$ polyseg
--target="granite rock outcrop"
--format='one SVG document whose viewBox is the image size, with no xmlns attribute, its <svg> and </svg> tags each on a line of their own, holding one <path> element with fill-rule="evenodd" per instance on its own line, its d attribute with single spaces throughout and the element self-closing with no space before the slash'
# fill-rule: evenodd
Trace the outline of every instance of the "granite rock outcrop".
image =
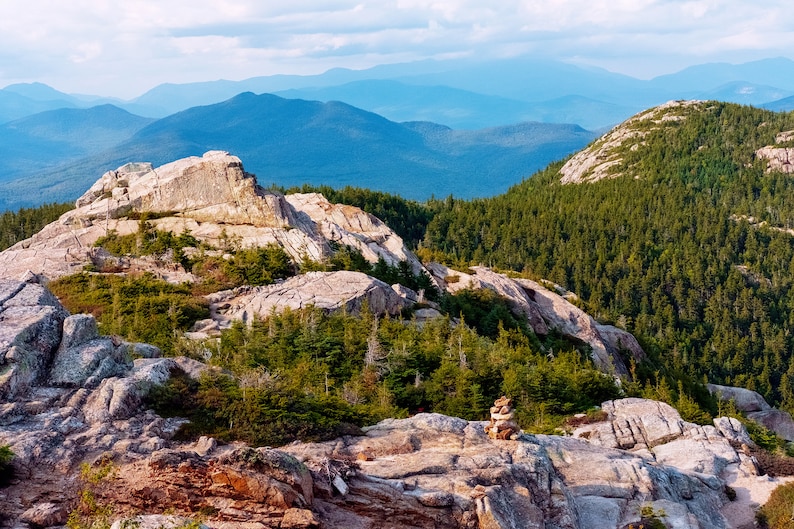
<svg viewBox="0 0 794 529">
<path fill-rule="evenodd" d="M 722 401 L 731 401 L 739 411 L 745 412 L 747 418 L 770 430 L 786 441 L 794 441 L 794 420 L 788 412 L 772 408 L 761 395 L 754 391 L 737 387 L 707 384 L 709 391 Z"/>
<path fill-rule="evenodd" d="M 359 313 L 364 306 L 376 314 L 397 314 L 411 303 L 388 284 L 360 272 L 346 271 L 312 272 L 289 278 L 277 284 L 255 287 L 242 287 L 209 295 L 210 309 L 213 319 L 219 323 L 221 328 L 226 327 L 234 320 L 250 321 L 255 317 L 265 317 L 275 311 L 280 311 L 287 308 L 295 310 L 312 306 L 327 311 L 345 310 L 350 313 Z"/>
<path fill-rule="evenodd" d="M 155 168 L 148 164 L 129 164 L 103 175 L 76 203 L 76 209 L 66 213 L 34 236 L 0 253 L 0 277 L 18 279 L 28 272 L 51 279 L 83 270 L 87 266 L 101 266 L 108 256 L 93 244 L 112 230 L 121 236 L 137 232 L 140 216 L 147 215 L 153 228 L 178 233 L 188 231 L 199 240 L 216 247 L 233 242 L 241 247 L 265 246 L 270 243 L 279 244 L 297 263 L 305 258 L 321 260 L 332 254 L 332 244 L 348 245 L 358 249 L 371 263 L 383 258 L 389 265 L 407 260 L 416 273 L 423 269 L 418 259 L 404 247 L 403 240 L 377 218 L 355 207 L 331 204 L 320 194 L 284 195 L 261 188 L 253 175 L 245 172 L 239 158 L 222 151 L 210 151 L 199 157 L 189 157 Z M 146 269 L 174 283 L 192 279 L 188 273 L 172 262 L 162 264 L 133 260 L 120 263 L 128 267 Z"/>
<path fill-rule="evenodd" d="M 701 106 L 706 102 L 691 100 L 687 101 L 671 101 L 639 113 L 614 128 L 590 146 L 577 153 L 564 164 L 559 172 L 561 184 L 571 184 L 592 183 L 607 178 L 615 178 L 621 175 L 618 169 L 623 162 L 622 149 L 636 147 L 652 128 L 658 127 L 666 121 L 679 121 L 684 119 L 688 108 Z"/>
<path fill-rule="evenodd" d="M 598 368 L 607 373 L 627 375 L 629 372 L 621 352 L 626 352 L 638 362 L 645 358 L 645 353 L 633 335 L 617 327 L 601 324 L 563 296 L 532 280 L 520 278 L 512 278 L 480 266 L 471 267 L 468 273 L 453 270 L 437 263 L 430 263 L 427 268 L 439 285 L 444 289 L 452 293 L 465 289 L 490 289 L 507 299 L 514 313 L 525 315 L 529 326 L 539 335 L 547 335 L 552 328 L 563 335 L 588 344 L 591 348 L 592 359 Z"/>
</svg>

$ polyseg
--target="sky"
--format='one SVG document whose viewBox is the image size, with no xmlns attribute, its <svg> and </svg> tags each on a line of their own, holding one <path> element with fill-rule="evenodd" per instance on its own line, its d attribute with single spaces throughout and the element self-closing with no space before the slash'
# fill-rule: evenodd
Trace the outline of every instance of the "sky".
<svg viewBox="0 0 794 529">
<path fill-rule="evenodd" d="M 0 0 L 0 88 L 18 82 L 42 82 L 64 92 L 133 98 L 163 82 L 180 83 L 221 79 L 237 80 L 272 74 L 317 74 L 336 67 L 362 69 L 381 64 L 464 57 L 481 60 L 522 55 L 530 55 L 595 66 L 645 79 L 707 62 L 740 63 L 769 57 L 794 57 L 794 26 L 789 1 L 769 0 L 761 4 L 747 0 L 497 0 L 393 0 L 389 1 L 315 0 Z"/>
</svg>

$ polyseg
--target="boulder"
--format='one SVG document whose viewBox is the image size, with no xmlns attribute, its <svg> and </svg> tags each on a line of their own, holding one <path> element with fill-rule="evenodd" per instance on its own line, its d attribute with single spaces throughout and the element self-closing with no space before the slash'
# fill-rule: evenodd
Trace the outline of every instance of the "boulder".
<svg viewBox="0 0 794 529">
<path fill-rule="evenodd" d="M 0 279 L 0 395 L 10 399 L 26 392 L 28 388 L 39 383 L 48 375 L 47 368 L 61 340 L 63 323 L 68 313 L 51 293 L 40 285 Z"/>
<path fill-rule="evenodd" d="M 103 379 L 124 374 L 132 368 L 132 360 L 126 347 L 122 345 L 116 345 L 111 338 L 99 337 L 89 341 L 70 345 L 66 347 L 59 347 L 54 358 L 50 378 L 52 385 L 77 387 L 79 386 L 96 387 Z"/>
<path fill-rule="evenodd" d="M 737 409 L 744 412 L 750 412 L 765 411 L 771 409 L 771 407 L 760 394 L 754 391 L 743 388 L 711 384 L 707 384 L 708 390 L 720 400 L 725 401 L 733 401 Z"/>
<path fill-rule="evenodd" d="M 786 441 L 794 441 L 794 422 L 790 414 L 781 410 L 772 409 L 765 410 L 747 413 L 747 417 L 757 423 L 774 432 Z"/>
<path fill-rule="evenodd" d="M 338 204 L 331 204 L 323 195 L 316 193 L 286 195 L 285 200 L 297 211 L 296 218 L 307 217 L 325 239 L 337 245 L 347 245 L 359 250 L 367 261 L 374 263 L 382 258 L 387 264 L 395 266 L 402 261 L 407 261 L 415 274 L 423 273 L 424 268 L 416 256 L 406 249 L 403 240 L 378 218 L 353 206 Z"/>
<path fill-rule="evenodd" d="M 360 272 L 344 271 L 334 272 L 312 272 L 290 278 L 280 283 L 258 287 L 242 287 L 209 295 L 210 310 L 214 318 L 220 322 L 221 326 L 228 326 L 231 320 L 251 321 L 256 317 L 265 317 L 274 310 L 279 311 L 289 308 L 294 310 L 309 307 L 315 307 L 326 311 L 343 310 L 352 313 L 358 313 L 365 305 L 375 314 L 397 314 L 406 305 L 406 301 L 395 292 L 388 284 Z"/>
<path fill-rule="evenodd" d="M 752 443 L 744 427 L 736 419 L 722 418 L 714 420 L 714 426 L 708 425 L 702 426 L 683 421 L 677 411 L 665 403 L 640 398 L 628 398 L 604 402 L 601 407 L 608 414 L 605 421 L 579 427 L 573 433 L 573 437 L 585 439 L 592 444 L 608 448 L 615 448 L 637 452 L 666 465 L 688 471 L 719 476 L 730 464 L 742 465 L 754 472 L 754 467 L 748 455 L 736 451 L 735 446 Z"/>
<path fill-rule="evenodd" d="M 788 174 L 794 173 L 794 148 L 775 147 L 767 146 L 757 150 L 755 154 L 757 158 L 767 160 L 766 172 L 776 171 Z"/>
<path fill-rule="evenodd" d="M 170 515 L 152 514 L 150 515 L 140 515 L 130 518 L 115 520 L 109 529 L 126 529 L 130 528 L 141 529 L 174 529 L 185 528 L 194 521 L 192 518 Z M 210 529 L 207 525 L 200 523 L 196 525 L 196 529 Z"/>
<path fill-rule="evenodd" d="M 69 315 L 63 322 L 63 328 L 62 339 L 58 349 L 62 351 L 70 348 L 99 338 L 98 326 L 96 320 L 92 315 L 86 314 Z"/>
<path fill-rule="evenodd" d="M 21 515 L 20 520 L 36 527 L 48 527 L 64 525 L 67 521 L 69 510 L 66 505 L 57 503 L 47 502 L 43 503 L 39 503 L 27 510 Z"/>
</svg>

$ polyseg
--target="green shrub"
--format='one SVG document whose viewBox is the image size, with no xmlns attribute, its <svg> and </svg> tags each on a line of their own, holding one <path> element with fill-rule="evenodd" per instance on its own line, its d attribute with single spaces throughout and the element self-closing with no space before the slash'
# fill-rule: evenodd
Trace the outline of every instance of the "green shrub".
<svg viewBox="0 0 794 529">
<path fill-rule="evenodd" d="M 14 455 L 9 445 L 0 445 L 0 487 L 7 486 L 13 477 L 14 472 L 12 462 Z"/>
<path fill-rule="evenodd" d="M 195 321 L 209 317 L 209 312 L 206 300 L 193 296 L 189 285 L 173 285 L 147 274 L 136 276 L 121 276 L 82 273 L 63 277 L 50 283 L 49 287 L 71 313 L 92 313 L 97 319 L 102 334 L 117 334 L 128 340 L 150 343 L 168 352 L 173 351 L 175 331 L 186 331 Z"/>
</svg>

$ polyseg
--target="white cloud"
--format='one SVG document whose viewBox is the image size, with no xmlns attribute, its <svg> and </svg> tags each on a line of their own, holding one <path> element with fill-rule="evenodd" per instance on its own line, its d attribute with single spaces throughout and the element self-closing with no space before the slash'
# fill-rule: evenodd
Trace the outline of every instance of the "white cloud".
<svg viewBox="0 0 794 529">
<path fill-rule="evenodd" d="M 649 75 L 665 73 L 692 63 L 720 60 L 734 62 L 770 56 L 793 55 L 794 33 L 787 23 L 789 6 L 781 0 L 766 1 L 762 7 L 743 0 L 505 0 L 487 5 L 480 0 L 397 0 L 393 3 L 362 0 L 292 0 L 284 3 L 247 0 L 4 0 L 0 7 L 0 87 L 11 82 L 40 80 L 63 90 L 133 96 L 161 82 L 182 82 L 223 78 L 237 79 L 276 73 L 317 73 L 336 66 L 362 68 L 381 63 L 454 56 L 494 57 L 520 53 L 540 53 L 554 58 L 604 66 L 624 73 Z"/>
</svg>

